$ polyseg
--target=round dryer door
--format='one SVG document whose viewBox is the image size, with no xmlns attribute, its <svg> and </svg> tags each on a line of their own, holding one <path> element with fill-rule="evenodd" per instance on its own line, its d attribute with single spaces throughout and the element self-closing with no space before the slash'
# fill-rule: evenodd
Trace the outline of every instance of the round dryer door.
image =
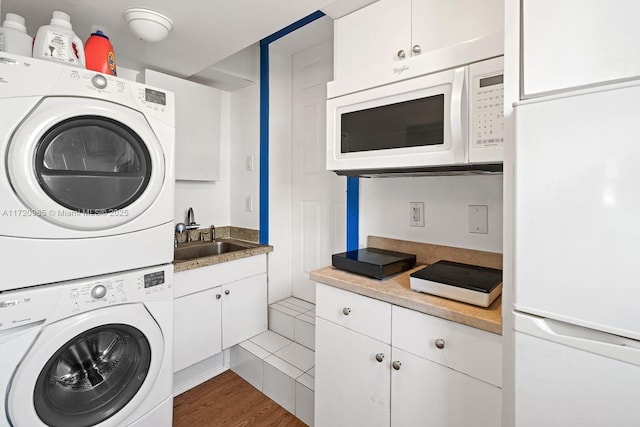
<svg viewBox="0 0 640 427">
<path fill-rule="evenodd" d="M 45 327 L 17 370 L 9 389 L 8 407 L 10 420 L 15 425 L 66 427 L 100 426 L 104 427 L 122 425 L 145 397 L 149 394 L 163 362 L 164 346 L 162 334 L 159 327 L 142 304 L 131 304 L 97 310 L 66 319 Z"/>
<path fill-rule="evenodd" d="M 93 230 L 111 228 L 134 219 L 150 207 L 159 194 L 165 179 L 165 162 L 162 147 L 145 118 L 140 112 L 106 101 L 82 98 L 51 97 L 40 102 L 17 129 L 11 139 L 7 159 L 7 166 L 11 183 L 19 197 L 32 211 L 43 212 L 40 216 L 50 221 L 76 229 Z"/>
</svg>

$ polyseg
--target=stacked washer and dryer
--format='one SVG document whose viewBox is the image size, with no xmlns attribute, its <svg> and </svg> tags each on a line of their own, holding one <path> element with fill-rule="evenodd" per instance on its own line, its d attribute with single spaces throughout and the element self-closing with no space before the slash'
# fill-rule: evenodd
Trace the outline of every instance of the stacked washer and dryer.
<svg viewBox="0 0 640 427">
<path fill-rule="evenodd" d="M 0 407 L 0 426 L 101 426 L 170 426 L 172 421 L 173 297 L 174 106 L 174 94 L 118 78 L 59 64 L 0 52 L 0 289 L 0 391 L 3 403 Z"/>
</svg>

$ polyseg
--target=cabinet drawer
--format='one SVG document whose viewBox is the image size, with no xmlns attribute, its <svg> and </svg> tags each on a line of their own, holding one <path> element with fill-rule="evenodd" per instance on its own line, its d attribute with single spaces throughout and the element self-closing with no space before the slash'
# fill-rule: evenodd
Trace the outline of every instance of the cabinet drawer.
<svg viewBox="0 0 640 427">
<path fill-rule="evenodd" d="M 392 312 L 393 346 L 451 368 L 500 387 L 502 382 L 502 336 L 400 307 L 394 306 Z M 442 345 L 440 349 L 436 344 Z"/>
<path fill-rule="evenodd" d="M 383 342 L 387 344 L 391 343 L 391 304 L 357 294 L 330 286 L 318 283 L 316 290 L 316 315 L 320 317 Z"/>
</svg>

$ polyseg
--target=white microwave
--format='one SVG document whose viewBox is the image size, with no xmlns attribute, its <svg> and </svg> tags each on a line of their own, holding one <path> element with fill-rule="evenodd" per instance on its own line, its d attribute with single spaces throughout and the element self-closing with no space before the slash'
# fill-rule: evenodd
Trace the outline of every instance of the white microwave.
<svg viewBox="0 0 640 427">
<path fill-rule="evenodd" d="M 491 59 L 334 98 L 327 101 L 327 137 L 326 168 L 342 175 L 368 176 L 394 174 L 418 175 L 434 173 L 502 172 L 504 133 L 504 109 L 503 56 Z"/>
</svg>

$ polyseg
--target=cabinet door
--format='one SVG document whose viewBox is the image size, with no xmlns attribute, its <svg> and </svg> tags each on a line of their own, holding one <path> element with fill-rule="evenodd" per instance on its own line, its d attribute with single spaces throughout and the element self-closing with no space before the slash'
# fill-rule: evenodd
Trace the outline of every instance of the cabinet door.
<svg viewBox="0 0 640 427">
<path fill-rule="evenodd" d="M 412 0 L 412 47 L 418 45 L 422 53 L 442 48 L 448 47 L 480 37 L 486 36 L 504 31 L 504 5 L 502 0 Z"/>
<path fill-rule="evenodd" d="M 316 318 L 316 324 L 315 427 L 351 427 L 356 426 L 379 427 L 390 426 L 390 374 L 389 370 L 390 346 L 386 344 L 321 318 Z M 381 362 L 376 361 L 376 354 L 380 354 L 384 357 Z M 419 425 L 414 423 L 405 425 Z"/>
<path fill-rule="evenodd" d="M 174 372 L 178 371 L 214 355 L 221 351 L 221 298 L 216 297 L 221 294 L 221 287 L 214 288 L 181 297 L 174 300 Z"/>
<path fill-rule="evenodd" d="M 398 370 L 392 368 L 391 383 L 391 427 L 415 426 L 428 427 L 495 427 L 501 425 L 501 390 L 497 387 L 399 349 L 392 348 L 392 363 L 397 362 L 401 364 Z"/>
<path fill-rule="evenodd" d="M 363 86 L 362 79 L 367 82 L 377 80 L 380 72 L 384 76 L 393 76 L 393 68 L 400 60 L 397 55 L 398 51 L 403 50 L 409 55 L 411 35 L 411 0 L 380 0 L 368 6 L 335 21 L 334 26 L 335 39 L 334 58 L 334 80 L 339 81 L 347 81 L 353 83 L 355 90 Z"/>
<path fill-rule="evenodd" d="M 266 273 L 264 273 L 226 284 L 222 286 L 222 347 L 225 349 L 267 330 L 267 280 Z"/>
<path fill-rule="evenodd" d="M 219 180 L 220 160 L 221 104 L 222 94 L 220 90 L 150 70 L 145 70 L 145 83 L 154 86 L 170 90 L 175 93 L 175 180 L 215 181 Z"/>
</svg>

